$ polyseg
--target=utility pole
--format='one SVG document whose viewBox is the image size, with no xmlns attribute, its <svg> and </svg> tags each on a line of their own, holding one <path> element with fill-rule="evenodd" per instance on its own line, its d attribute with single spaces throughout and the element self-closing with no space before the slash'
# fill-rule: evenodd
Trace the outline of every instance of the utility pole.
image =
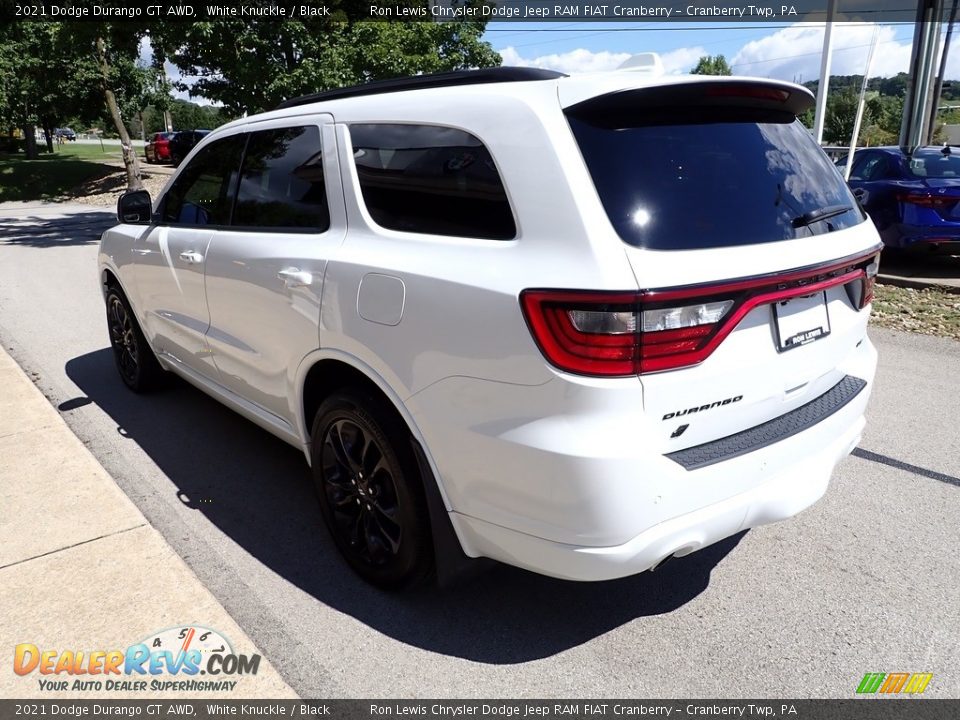
<svg viewBox="0 0 960 720">
<path fill-rule="evenodd" d="M 853 165 L 855 152 L 863 116 L 870 73 L 872 67 L 872 63 L 879 37 L 879 25 L 875 25 L 871 44 L 861 86 L 853 131 L 850 141 L 844 174 L 844 178 L 848 181 Z"/>
<path fill-rule="evenodd" d="M 826 107 L 829 85 L 830 70 L 832 58 L 832 42 L 833 20 L 835 13 L 836 0 L 828 0 L 828 6 L 824 32 L 824 42 L 822 51 L 820 76 L 817 93 L 814 126 L 814 136 L 818 144 L 822 144 L 823 130 L 825 121 Z"/>
<path fill-rule="evenodd" d="M 944 10 L 944 0 L 919 0 L 915 26 L 908 85 L 904 105 L 904 114 L 900 132 L 899 145 L 908 155 L 925 141 L 930 103 L 930 96 L 935 66 L 936 56 Z"/>
<path fill-rule="evenodd" d="M 928 145 L 932 143 L 937 123 L 937 114 L 945 76 L 947 62 L 953 30 L 958 10 L 958 0 L 953 0 L 951 11 L 940 57 L 940 66 L 933 89 L 926 141 Z"/>
</svg>

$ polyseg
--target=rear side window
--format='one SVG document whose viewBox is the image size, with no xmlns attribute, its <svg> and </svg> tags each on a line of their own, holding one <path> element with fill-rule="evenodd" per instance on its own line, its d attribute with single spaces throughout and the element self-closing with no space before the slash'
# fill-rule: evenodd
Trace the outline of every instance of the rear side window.
<svg viewBox="0 0 960 720">
<path fill-rule="evenodd" d="M 231 202 L 236 184 L 236 179 L 246 136 L 238 135 L 213 142 L 199 151 L 186 168 L 181 172 L 164 198 L 163 219 L 166 223 L 180 225 L 228 225 L 230 218 Z"/>
<path fill-rule="evenodd" d="M 489 151 L 478 138 L 461 130 L 436 126 L 389 124 L 358 124 L 350 126 L 355 163 L 364 202 L 373 220 L 383 228 L 424 234 L 492 239 L 513 239 L 516 234 L 514 219 L 501 179 Z"/>
<path fill-rule="evenodd" d="M 945 154 L 941 149 L 933 150 L 918 150 L 911 157 L 908 165 L 911 175 L 918 178 L 951 178 L 960 177 L 960 155 L 952 155 L 949 151 Z"/>
<path fill-rule="evenodd" d="M 321 232 L 329 228 L 329 215 L 324 182 L 319 129 L 314 125 L 261 131 L 250 133 L 242 168 L 232 225 L 256 228 L 282 228 Z"/>
<path fill-rule="evenodd" d="M 846 185 L 804 126 L 790 114 L 688 107 L 659 109 L 646 120 L 643 107 L 619 117 L 613 125 L 608 117 L 570 116 L 569 121 L 610 221 L 624 241 L 635 246 L 661 250 L 694 249 L 746 245 L 800 238 L 850 227 L 865 219 Z"/>
</svg>

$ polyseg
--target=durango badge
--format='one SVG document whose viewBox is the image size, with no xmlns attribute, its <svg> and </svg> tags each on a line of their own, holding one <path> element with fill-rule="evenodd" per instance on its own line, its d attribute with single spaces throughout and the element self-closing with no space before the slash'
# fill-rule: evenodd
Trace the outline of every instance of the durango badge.
<svg viewBox="0 0 960 720">
<path fill-rule="evenodd" d="M 663 416 L 662 421 L 668 420 L 672 418 L 679 417 L 712 409 L 716 407 L 727 405 L 741 401 L 743 397 L 742 394 L 734 397 L 714 402 L 709 404 L 668 413 Z"/>
</svg>

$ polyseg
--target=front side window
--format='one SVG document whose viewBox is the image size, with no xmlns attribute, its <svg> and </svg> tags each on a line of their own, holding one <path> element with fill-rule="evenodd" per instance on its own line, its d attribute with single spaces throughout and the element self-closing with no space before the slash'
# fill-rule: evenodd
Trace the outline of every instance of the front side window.
<svg viewBox="0 0 960 720">
<path fill-rule="evenodd" d="M 514 219 L 500 176 L 489 151 L 477 137 L 458 129 L 435 126 L 392 124 L 356 124 L 350 126 L 355 163 L 364 202 L 373 220 L 383 228 L 424 234 L 492 239 L 512 239 L 517 234 Z"/>
<path fill-rule="evenodd" d="M 323 172 L 319 129 L 314 126 L 257 131 L 250 134 L 243 162 L 232 225 L 254 228 L 282 228 L 321 231 L 329 228 L 329 216 Z"/>
<path fill-rule="evenodd" d="M 227 225 L 230 220 L 233 193 L 236 186 L 236 179 L 244 144 L 245 136 L 237 135 L 213 142 L 201 150 L 180 174 L 164 198 L 162 216 L 164 223 L 176 225 Z"/>
</svg>

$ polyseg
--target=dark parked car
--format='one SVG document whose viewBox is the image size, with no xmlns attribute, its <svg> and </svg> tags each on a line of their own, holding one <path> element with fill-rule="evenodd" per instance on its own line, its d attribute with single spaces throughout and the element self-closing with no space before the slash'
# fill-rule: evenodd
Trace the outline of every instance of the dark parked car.
<svg viewBox="0 0 960 720">
<path fill-rule="evenodd" d="M 76 140 L 76 135 L 74 131 L 70 128 L 56 128 L 54 131 L 54 136 L 59 138 L 60 137 L 64 138 L 65 140 L 74 141 Z"/>
<path fill-rule="evenodd" d="M 171 160 L 169 142 L 174 133 L 164 132 L 153 133 L 153 135 L 145 148 L 145 158 L 148 163 L 155 163 Z"/>
<path fill-rule="evenodd" d="M 169 141 L 169 145 L 170 159 L 174 167 L 178 166 L 186 156 L 200 140 L 212 131 L 198 128 L 198 130 L 177 131 Z"/>
<path fill-rule="evenodd" d="M 898 147 L 870 148 L 856 152 L 848 183 L 853 192 L 873 220 L 886 247 L 898 250 L 919 250 L 949 254 L 960 254 L 960 148 L 934 147 L 917 148 L 909 157 Z M 836 163 L 845 168 L 846 157 Z"/>
</svg>

